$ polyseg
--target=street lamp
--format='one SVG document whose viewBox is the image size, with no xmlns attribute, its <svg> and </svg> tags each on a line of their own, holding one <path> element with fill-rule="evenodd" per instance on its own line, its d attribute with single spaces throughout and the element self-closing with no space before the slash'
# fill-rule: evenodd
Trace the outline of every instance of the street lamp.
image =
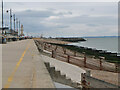
<svg viewBox="0 0 120 90">
<path fill-rule="evenodd" d="M 19 36 L 20 36 L 21 24 L 19 19 Z"/>
<path fill-rule="evenodd" d="M 2 1 L 2 36 L 3 34 L 3 26 L 4 22 L 3 21 L 3 0 Z"/>
<path fill-rule="evenodd" d="M 15 22 L 16 18 L 15 20 L 15 14 L 13 15 L 14 19 L 14 34 L 15 32 Z"/>
<path fill-rule="evenodd" d="M 6 11 L 7 13 L 10 12 L 10 31 L 12 35 L 12 10 L 11 9 Z"/>
<path fill-rule="evenodd" d="M 16 31 L 17 29 L 16 33 L 17 31 L 17 37 L 18 35 L 18 18 L 16 18 Z"/>
</svg>

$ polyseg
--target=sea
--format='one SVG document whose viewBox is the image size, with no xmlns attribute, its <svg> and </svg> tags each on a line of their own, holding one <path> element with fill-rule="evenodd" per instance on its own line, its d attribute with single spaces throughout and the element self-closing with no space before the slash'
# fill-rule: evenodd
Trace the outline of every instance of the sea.
<svg viewBox="0 0 120 90">
<path fill-rule="evenodd" d="M 117 53 L 118 53 L 118 56 L 120 52 L 119 49 L 120 51 L 120 46 L 117 45 L 120 45 L 119 42 L 120 44 L 120 37 L 118 40 L 118 37 L 95 37 L 97 38 L 93 37 L 95 38 L 91 37 L 86 37 L 83 39 L 86 39 L 86 41 L 74 43 L 68 44 L 70 45 L 81 46 L 89 48 L 91 48 L 99 50 L 104 50 L 108 52 Z"/>
</svg>

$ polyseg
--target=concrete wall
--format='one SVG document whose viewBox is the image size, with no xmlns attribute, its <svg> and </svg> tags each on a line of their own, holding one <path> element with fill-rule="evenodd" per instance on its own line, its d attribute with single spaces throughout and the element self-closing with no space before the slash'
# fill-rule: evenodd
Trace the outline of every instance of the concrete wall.
<svg viewBox="0 0 120 90">
<path fill-rule="evenodd" d="M 61 72 L 60 71 L 56 71 L 55 68 L 56 67 L 50 67 L 50 66 L 49 62 L 45 62 L 45 64 L 50 74 L 52 79 L 53 79 L 53 81 L 66 85 L 76 88 L 82 89 L 81 88 L 81 87 L 79 83 L 74 82 L 69 78 L 66 77 L 66 75 L 61 75 Z"/>
</svg>

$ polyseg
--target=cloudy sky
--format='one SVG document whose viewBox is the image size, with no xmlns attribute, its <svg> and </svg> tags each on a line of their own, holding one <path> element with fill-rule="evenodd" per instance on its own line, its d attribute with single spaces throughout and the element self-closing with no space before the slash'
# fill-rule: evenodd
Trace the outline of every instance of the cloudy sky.
<svg viewBox="0 0 120 90">
<path fill-rule="evenodd" d="M 118 18 L 118 3 L 112 2 L 25 2 L 7 2 L 5 3 L 4 4 L 4 24 L 9 25 L 9 13 L 8 15 L 5 11 L 8 9 L 12 8 L 12 12 L 16 14 L 16 15 L 24 26 L 24 31 L 30 35 L 35 35 L 40 36 L 40 34 L 44 34 L 43 35 L 48 37 L 50 36 L 54 37 L 65 36 L 77 36 L 81 37 L 88 36 L 105 36 L 118 35 L 118 28 L 117 24 Z M 1 24 L 1 17 L 0 18 L 0 26 Z M 1 10 L 1 6 L 0 9 Z M 1 12 L 0 13 L 1 16 Z"/>
</svg>

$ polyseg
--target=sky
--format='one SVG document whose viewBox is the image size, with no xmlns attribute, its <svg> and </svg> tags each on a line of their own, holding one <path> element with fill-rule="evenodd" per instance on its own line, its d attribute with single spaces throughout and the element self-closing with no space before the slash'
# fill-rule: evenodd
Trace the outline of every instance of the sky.
<svg viewBox="0 0 120 90">
<path fill-rule="evenodd" d="M 24 30 L 25 34 L 36 36 L 40 36 L 42 34 L 47 37 L 76 37 L 95 36 L 114 36 L 118 35 L 118 3 L 116 2 L 5 2 L 4 5 L 4 25 L 8 25 L 9 27 L 9 14 L 5 11 L 11 8 L 12 9 L 12 13 L 14 13 L 24 26 Z M 0 16 L 0 27 L 1 25 L 1 16 Z M 1 15 L 1 11 L 0 13 L 0 14 Z M 1 10 L 1 6 L 0 9 Z"/>
</svg>

